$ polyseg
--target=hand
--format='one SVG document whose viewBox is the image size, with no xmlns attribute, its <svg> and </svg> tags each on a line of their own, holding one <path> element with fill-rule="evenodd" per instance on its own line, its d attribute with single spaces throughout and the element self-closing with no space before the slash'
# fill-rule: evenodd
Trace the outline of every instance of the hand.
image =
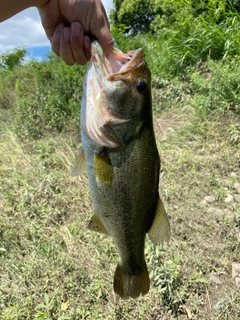
<svg viewBox="0 0 240 320">
<path fill-rule="evenodd" d="M 38 7 L 42 22 L 43 27 L 52 45 L 52 49 L 54 53 L 61 57 L 66 64 L 71 65 L 77 63 L 83 65 L 89 60 L 91 55 L 90 50 L 90 36 L 96 37 L 101 45 L 106 56 L 112 51 L 113 41 L 109 28 L 109 24 L 107 16 L 101 0 L 48 0 L 46 3 Z"/>
</svg>

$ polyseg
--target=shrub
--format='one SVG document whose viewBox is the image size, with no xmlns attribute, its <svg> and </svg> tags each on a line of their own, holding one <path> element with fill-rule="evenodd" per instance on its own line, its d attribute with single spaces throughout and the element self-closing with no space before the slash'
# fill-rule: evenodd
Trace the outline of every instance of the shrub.
<svg viewBox="0 0 240 320">
<path fill-rule="evenodd" d="M 224 113 L 230 110 L 236 113 L 240 114 L 240 57 L 235 57 L 228 61 L 222 62 L 218 62 L 211 60 L 208 61 L 208 72 L 201 73 L 201 69 L 190 74 L 190 78 L 192 85 L 193 92 L 195 96 L 194 102 L 196 107 L 200 110 L 204 109 L 206 114 L 215 111 L 219 112 Z"/>
<path fill-rule="evenodd" d="M 15 90 L 17 99 L 16 109 L 17 113 L 16 129 L 19 136 L 29 139 L 37 139 L 49 132 L 56 132 L 69 131 L 75 126 L 79 124 L 79 113 L 81 96 L 82 92 L 83 76 L 87 69 L 76 65 L 69 67 L 56 57 L 51 54 L 48 62 L 42 62 L 32 61 L 23 68 L 19 68 L 19 76 L 17 81 Z"/>
<path fill-rule="evenodd" d="M 14 50 L 9 52 L 3 53 L 0 57 L 0 67 L 4 69 L 14 70 L 13 69 L 14 67 L 22 64 L 23 61 L 26 54 L 26 49 L 22 48 L 15 48 Z"/>
</svg>

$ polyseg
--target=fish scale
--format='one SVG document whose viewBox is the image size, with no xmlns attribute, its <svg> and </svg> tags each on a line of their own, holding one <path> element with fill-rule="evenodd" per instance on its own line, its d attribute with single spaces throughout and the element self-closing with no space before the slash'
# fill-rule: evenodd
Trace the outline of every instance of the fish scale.
<svg viewBox="0 0 240 320">
<path fill-rule="evenodd" d="M 114 277 L 114 291 L 123 298 L 135 298 L 149 291 L 150 281 L 144 255 L 145 238 L 147 232 L 152 242 L 156 245 L 169 240 L 170 232 L 168 218 L 158 193 L 160 162 L 153 129 L 151 98 L 151 77 L 141 49 L 124 54 L 115 47 L 107 60 L 98 42 L 94 41 L 92 45 L 92 57 L 89 69 L 86 75 L 82 102 L 81 123 L 82 148 L 74 164 L 72 175 L 76 176 L 81 173 L 87 168 L 91 197 L 95 213 L 88 224 L 90 229 L 111 236 L 116 246 L 119 256 L 119 260 Z"/>
</svg>

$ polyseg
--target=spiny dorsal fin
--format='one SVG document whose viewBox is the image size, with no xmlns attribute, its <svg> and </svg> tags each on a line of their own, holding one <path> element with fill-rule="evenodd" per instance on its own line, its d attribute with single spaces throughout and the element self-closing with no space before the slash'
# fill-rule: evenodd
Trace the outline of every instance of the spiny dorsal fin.
<svg viewBox="0 0 240 320">
<path fill-rule="evenodd" d="M 111 184 L 114 176 L 114 171 L 107 153 L 106 153 L 103 155 L 94 154 L 94 171 L 96 176 L 101 182 L 106 184 L 109 185 Z"/>
<path fill-rule="evenodd" d="M 149 237 L 155 246 L 156 245 L 163 243 L 164 241 L 168 242 L 170 237 L 170 227 L 168 218 L 164 207 L 162 202 L 160 198 L 158 198 L 158 199 L 155 216 L 154 220 L 150 229 L 148 232 Z"/>
<path fill-rule="evenodd" d="M 100 218 L 97 214 L 94 214 L 88 224 L 88 228 L 93 231 L 101 233 L 108 235 L 109 235 L 109 234 L 102 222 Z"/>
<path fill-rule="evenodd" d="M 86 161 L 84 152 L 83 148 L 80 148 L 80 149 L 77 156 L 76 156 L 71 172 L 71 176 L 73 176 L 75 177 L 80 175 L 86 172 Z"/>
</svg>

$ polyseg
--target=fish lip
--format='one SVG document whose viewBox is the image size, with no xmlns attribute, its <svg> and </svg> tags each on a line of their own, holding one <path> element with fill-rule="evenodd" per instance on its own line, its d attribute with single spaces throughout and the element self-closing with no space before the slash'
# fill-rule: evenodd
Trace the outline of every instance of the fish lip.
<svg viewBox="0 0 240 320">
<path fill-rule="evenodd" d="M 111 65 L 104 53 L 101 46 L 97 40 L 93 40 L 91 43 L 91 55 L 90 66 L 88 67 L 94 66 L 97 71 L 98 69 L 98 73 L 100 77 L 108 75 L 111 71 Z"/>
<path fill-rule="evenodd" d="M 114 48 L 107 58 L 103 51 L 101 46 L 97 40 L 94 40 L 91 44 L 91 55 L 92 53 L 91 63 L 98 67 L 101 74 L 101 76 L 105 76 L 109 81 L 114 80 L 118 75 L 117 79 L 119 79 L 119 76 L 128 74 L 139 67 L 143 62 L 143 49 L 141 48 L 134 50 L 130 51 L 125 54 L 121 50 Z"/>
<path fill-rule="evenodd" d="M 118 74 L 125 74 L 131 71 L 129 70 L 130 68 L 132 72 L 133 69 L 136 69 L 143 61 L 143 50 L 144 49 L 140 48 L 139 49 L 132 51 L 129 52 L 134 54 L 133 55 L 129 55 L 129 53 L 127 53 L 131 59 L 124 65 L 123 66 L 117 73 Z"/>
</svg>

